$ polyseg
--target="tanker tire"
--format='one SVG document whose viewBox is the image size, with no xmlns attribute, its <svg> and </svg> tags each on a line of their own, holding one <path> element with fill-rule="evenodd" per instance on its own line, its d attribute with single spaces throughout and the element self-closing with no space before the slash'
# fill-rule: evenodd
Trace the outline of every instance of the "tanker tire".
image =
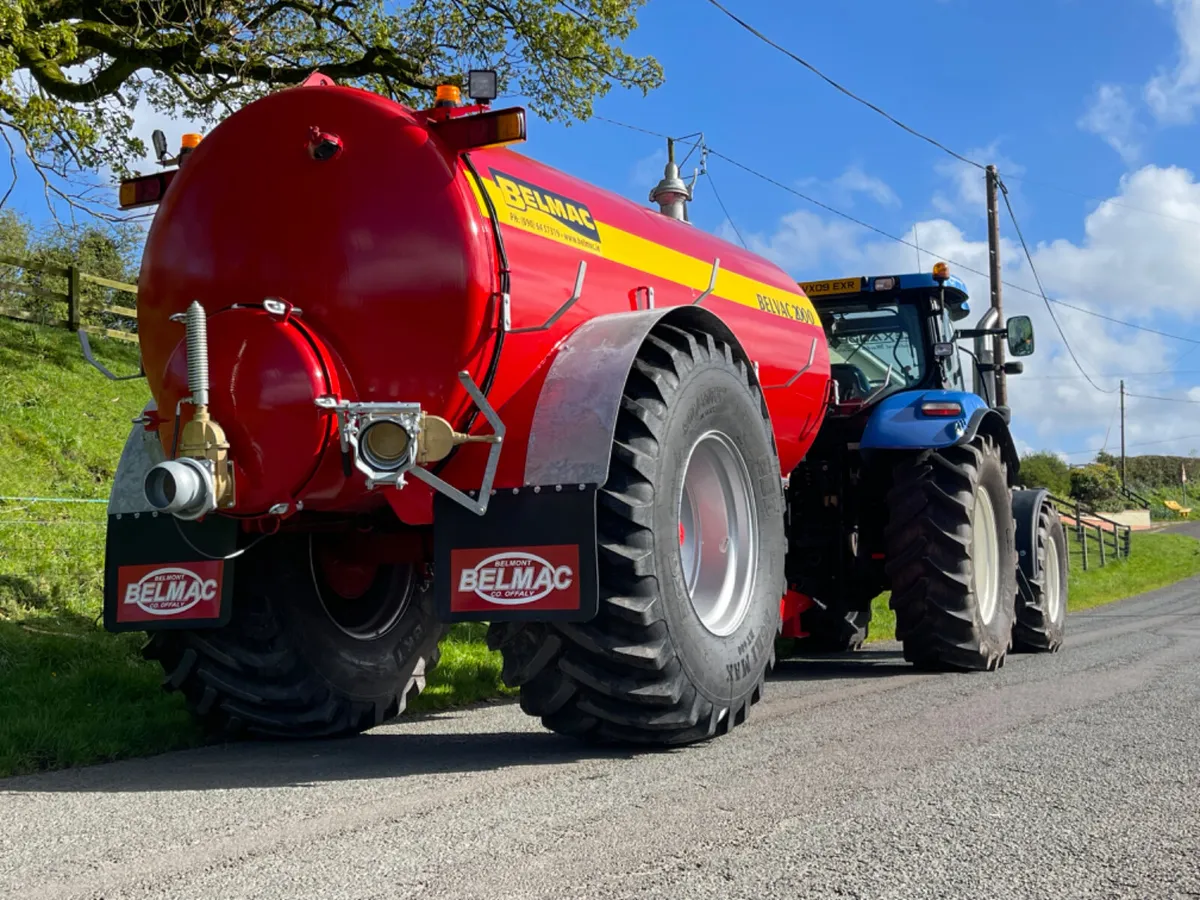
<svg viewBox="0 0 1200 900">
<path fill-rule="evenodd" d="M 1031 602 L 1018 595 L 1016 617 L 1013 633 L 1014 650 L 1022 652 L 1057 652 L 1062 646 L 1065 631 L 1068 595 L 1068 562 L 1066 537 L 1061 520 L 1053 506 L 1045 502 L 1039 511 L 1036 545 L 1039 578 L 1029 582 Z M 1053 563 L 1052 554 L 1058 559 L 1058 569 L 1052 569 L 1047 563 Z M 1057 602 L 1054 601 L 1053 593 L 1057 593 Z"/>
<path fill-rule="evenodd" d="M 848 610 L 826 609 L 815 606 L 801 615 L 801 627 L 809 636 L 795 640 L 794 650 L 795 654 L 834 654 L 858 651 L 869 636 L 870 608 L 864 610 L 852 609 Z"/>
<path fill-rule="evenodd" d="M 159 662 L 165 671 L 164 690 L 180 692 L 207 732 L 215 737 L 324 738 L 354 735 L 394 718 L 424 689 L 427 675 L 438 662 L 438 642 L 446 629 L 436 619 L 432 591 L 415 582 L 409 587 L 406 571 L 399 567 L 382 568 L 375 589 L 413 591 L 402 614 L 392 626 L 374 639 L 351 638 L 325 612 L 310 559 L 307 534 L 270 538 L 244 556 L 236 574 L 231 622 L 220 629 L 163 631 L 152 633 L 142 655 Z"/>
<path fill-rule="evenodd" d="M 885 568 L 892 581 L 891 608 L 896 612 L 896 638 L 903 643 L 905 659 L 919 668 L 935 670 L 992 671 L 1002 666 L 1011 643 L 1016 600 L 1016 566 L 1015 529 L 1005 469 L 997 446 L 983 435 L 967 445 L 925 451 L 896 465 L 893 486 L 888 495 L 890 520 L 885 530 L 888 561 Z M 992 616 L 986 617 L 975 588 L 975 569 L 987 558 L 980 538 L 982 521 L 973 523 L 977 505 L 982 516 L 988 508 L 978 497 L 986 491 L 995 524 L 997 592 Z"/>
<path fill-rule="evenodd" d="M 509 686 L 519 686 L 521 708 L 553 731 L 593 742 L 681 746 L 727 732 L 744 721 L 750 706 L 761 698 L 766 672 L 774 662 L 774 638 L 778 629 L 785 546 L 780 469 L 761 392 L 730 347 L 707 334 L 659 324 L 644 343 L 627 382 L 616 427 L 609 476 L 598 497 L 600 612 L 589 623 L 492 624 L 488 644 L 503 653 L 503 678 Z M 718 637 L 701 623 L 684 585 L 678 532 L 684 463 L 699 437 L 714 430 L 723 433 L 739 450 L 748 470 L 757 517 L 758 543 L 754 581 L 745 615 L 728 636 Z"/>
</svg>

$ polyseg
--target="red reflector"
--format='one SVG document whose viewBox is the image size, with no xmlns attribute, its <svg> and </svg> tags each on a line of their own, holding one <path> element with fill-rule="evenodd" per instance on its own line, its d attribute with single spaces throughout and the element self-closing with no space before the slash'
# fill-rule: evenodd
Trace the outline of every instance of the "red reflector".
<svg viewBox="0 0 1200 900">
<path fill-rule="evenodd" d="M 962 405 L 956 402 L 942 401 L 935 401 L 923 403 L 920 408 L 923 415 L 935 417 L 956 417 L 962 414 Z"/>
<path fill-rule="evenodd" d="M 120 208 L 125 209 L 151 205 L 160 202 L 166 190 L 178 170 L 167 171 L 125 180 L 120 184 L 119 201 Z"/>
<path fill-rule="evenodd" d="M 525 109 L 518 107 L 491 112 L 457 117 L 431 123 L 439 136 L 457 152 L 502 145 L 524 141 L 526 137 Z"/>
</svg>

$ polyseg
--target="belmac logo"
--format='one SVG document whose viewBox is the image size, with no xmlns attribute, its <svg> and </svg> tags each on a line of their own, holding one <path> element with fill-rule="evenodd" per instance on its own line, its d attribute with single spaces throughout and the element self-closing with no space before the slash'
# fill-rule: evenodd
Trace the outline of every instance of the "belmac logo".
<svg viewBox="0 0 1200 900">
<path fill-rule="evenodd" d="M 188 618 L 214 618 L 219 614 L 221 587 L 222 566 L 220 562 L 206 561 L 172 565 L 124 566 L 120 568 L 118 576 L 119 605 L 117 621 L 146 621 L 169 617 Z"/>
<path fill-rule="evenodd" d="M 507 205 L 511 210 L 522 212 L 540 212 L 553 218 L 571 230 L 593 241 L 600 242 L 599 232 L 588 207 L 564 196 L 490 168 L 491 174 Z"/>
<path fill-rule="evenodd" d="M 475 611 L 499 606 L 544 609 L 577 609 L 579 604 L 578 570 L 579 554 L 576 544 L 522 548 L 465 550 L 452 551 L 451 572 L 453 580 L 452 609 L 460 611 Z"/>
</svg>

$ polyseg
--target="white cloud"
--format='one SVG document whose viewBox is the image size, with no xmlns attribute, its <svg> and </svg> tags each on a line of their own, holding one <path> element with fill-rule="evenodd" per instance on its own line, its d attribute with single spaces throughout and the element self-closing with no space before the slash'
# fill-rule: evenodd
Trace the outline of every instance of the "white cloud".
<svg viewBox="0 0 1200 900">
<path fill-rule="evenodd" d="M 1160 71 L 1145 87 L 1145 100 L 1159 121 L 1168 124 L 1186 124 L 1192 121 L 1195 107 L 1200 104 L 1200 0 L 1156 0 L 1161 5 L 1171 7 L 1180 45 L 1178 62 L 1172 71 Z"/>
<path fill-rule="evenodd" d="M 860 168 L 856 166 L 851 166 L 840 176 L 833 183 L 836 188 L 848 195 L 861 193 L 867 195 L 879 205 L 887 207 L 896 207 L 900 205 L 900 200 L 896 193 L 882 180 L 866 173 Z"/>
<path fill-rule="evenodd" d="M 986 182 L 984 172 L 975 166 L 955 160 L 937 163 L 935 170 L 949 185 L 948 189 L 936 191 L 932 199 L 933 206 L 940 213 L 947 216 L 961 216 L 980 217 L 986 209 Z M 970 149 L 964 156 L 997 166 L 1002 179 L 1005 175 L 1019 176 L 1025 172 L 1025 168 L 999 153 L 998 144 L 994 143 L 986 147 Z"/>
<path fill-rule="evenodd" d="M 1177 218 L 1200 220 L 1200 185 L 1186 169 L 1147 166 L 1122 180 L 1119 193 L 1086 218 L 1084 239 L 1078 245 L 1063 239 L 1031 247 L 1039 274 L 1051 297 L 1124 320 L 1151 324 L 1168 332 L 1195 334 L 1200 311 L 1193 285 L 1200 285 L 1200 228 Z M 1118 380 L 1103 373 L 1180 369 L 1182 356 L 1197 348 L 1153 334 L 1125 328 L 1056 304 L 1053 310 L 1080 362 L 1106 392 L 1095 390 L 1082 378 L 1041 299 L 1005 287 L 1005 314 L 1030 314 L 1037 334 L 1037 353 L 1025 359 L 1025 374 L 1008 379 L 1015 433 L 1024 448 L 1068 452 L 1081 449 L 1120 446 L 1115 418 Z M 772 233 L 747 235 L 751 248 L 774 260 L 799 279 L 914 270 L 914 249 L 875 237 L 842 220 L 825 218 L 805 210 L 786 215 Z M 1127 398 L 1127 443 L 1156 442 L 1147 452 L 1187 452 L 1197 441 L 1184 436 L 1200 434 L 1200 409 L 1131 396 Z M 930 258 L 950 259 L 952 271 L 969 284 L 976 319 L 986 307 L 989 294 L 987 279 L 964 269 L 988 270 L 987 243 L 969 239 L 953 221 L 937 219 L 918 223 L 920 243 Z M 1192 376 L 1166 376 L 1129 382 L 1130 393 L 1200 399 L 1200 387 Z M 1035 284 L 1019 245 L 1004 238 L 1001 251 L 1005 280 L 1032 288 Z M 1162 213 L 1151 216 L 1130 206 Z"/>
<path fill-rule="evenodd" d="M 1128 164 L 1137 162 L 1141 149 L 1136 137 L 1139 130 L 1134 109 L 1126 97 L 1124 89 L 1120 85 L 1104 84 L 1099 87 L 1094 95 L 1087 111 L 1077 122 L 1079 128 L 1102 137 Z"/>
<path fill-rule="evenodd" d="M 667 154 L 665 148 L 659 148 L 652 153 L 637 160 L 630 171 L 630 181 L 641 193 L 647 193 L 652 189 L 662 180 L 667 160 Z"/>
</svg>

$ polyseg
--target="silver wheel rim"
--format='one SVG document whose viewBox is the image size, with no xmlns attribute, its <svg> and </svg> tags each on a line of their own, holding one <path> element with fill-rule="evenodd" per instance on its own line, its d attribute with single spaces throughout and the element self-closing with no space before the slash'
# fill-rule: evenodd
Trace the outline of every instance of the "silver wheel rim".
<svg viewBox="0 0 1200 900">
<path fill-rule="evenodd" d="M 728 437 L 718 431 L 709 431 L 693 445 L 686 461 L 678 514 L 680 554 L 685 586 L 693 608 L 704 627 L 712 634 L 721 637 L 731 634 L 741 625 L 752 602 L 758 541 L 758 525 L 750 475 L 742 454 Z"/>
<path fill-rule="evenodd" d="M 987 489 L 981 485 L 976 489 L 972 533 L 973 584 L 982 621 L 985 625 L 991 623 L 997 611 L 999 595 L 999 546 L 994 507 Z"/>
<path fill-rule="evenodd" d="M 1062 607 L 1060 561 L 1057 543 L 1052 536 L 1048 536 L 1047 541 L 1044 565 L 1045 569 L 1045 588 L 1047 596 L 1047 617 L 1052 622 L 1057 622 L 1064 611 Z"/>
</svg>

